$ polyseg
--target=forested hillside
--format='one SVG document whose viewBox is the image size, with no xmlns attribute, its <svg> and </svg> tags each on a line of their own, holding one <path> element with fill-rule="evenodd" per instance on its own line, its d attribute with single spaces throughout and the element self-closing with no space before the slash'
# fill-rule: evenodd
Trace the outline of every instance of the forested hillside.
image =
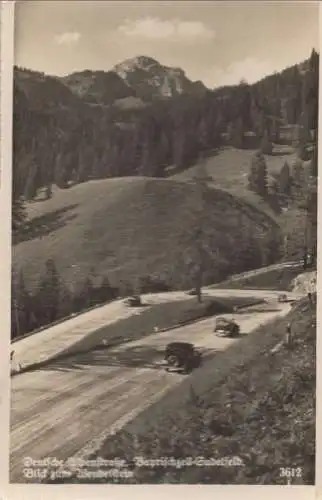
<svg viewBox="0 0 322 500">
<path fill-rule="evenodd" d="M 239 148 L 248 147 L 252 136 L 252 147 L 261 145 L 268 153 L 272 152 L 272 143 L 295 142 L 304 149 L 314 139 L 313 132 L 317 127 L 319 55 L 314 51 L 306 62 L 268 77 L 253 85 L 242 82 L 237 86 L 220 88 L 199 93 L 182 92 L 170 98 L 162 97 L 143 101 L 136 88 L 132 88 L 113 72 L 94 72 L 87 71 L 62 79 L 23 69 L 15 68 L 14 137 L 14 198 L 34 199 L 40 187 L 46 187 L 46 196 L 50 197 L 51 186 L 54 182 L 61 188 L 90 179 L 134 175 L 161 177 L 167 175 L 167 167 L 171 165 L 183 169 L 194 163 L 202 154 L 212 152 L 227 143 Z M 130 97 L 135 99 L 120 107 L 118 101 Z M 143 106 L 137 105 L 139 99 Z"/>
</svg>

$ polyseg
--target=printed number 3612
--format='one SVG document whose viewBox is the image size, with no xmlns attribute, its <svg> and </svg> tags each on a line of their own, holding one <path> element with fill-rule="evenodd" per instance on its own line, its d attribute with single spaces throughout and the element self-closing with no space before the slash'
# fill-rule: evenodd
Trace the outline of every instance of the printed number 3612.
<svg viewBox="0 0 322 500">
<path fill-rule="evenodd" d="M 301 467 L 293 468 L 288 467 L 284 468 L 282 466 L 279 470 L 280 474 L 280 477 L 292 478 L 293 477 L 302 477 L 302 469 Z"/>
</svg>

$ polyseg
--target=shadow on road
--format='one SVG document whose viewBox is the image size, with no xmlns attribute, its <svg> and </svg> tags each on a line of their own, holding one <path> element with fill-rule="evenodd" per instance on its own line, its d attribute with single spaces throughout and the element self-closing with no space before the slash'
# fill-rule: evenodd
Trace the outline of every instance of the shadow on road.
<svg viewBox="0 0 322 500">
<path fill-rule="evenodd" d="M 269 307 L 265 308 L 256 308 L 250 307 L 252 308 L 242 310 L 238 310 L 237 312 L 233 313 L 238 316 L 240 315 L 255 314 L 275 312 L 278 312 L 282 309 L 280 308 Z"/>
<path fill-rule="evenodd" d="M 91 367 L 110 367 L 139 368 L 148 368 L 156 370 L 165 370 L 161 363 L 164 358 L 165 349 L 163 345 L 138 345 L 140 346 L 128 347 L 119 351 L 113 351 L 102 348 L 78 355 L 67 358 L 61 359 L 36 370 L 37 371 L 68 371 L 87 370 Z M 209 359 L 216 353 L 217 349 L 201 349 L 203 362 Z"/>
</svg>

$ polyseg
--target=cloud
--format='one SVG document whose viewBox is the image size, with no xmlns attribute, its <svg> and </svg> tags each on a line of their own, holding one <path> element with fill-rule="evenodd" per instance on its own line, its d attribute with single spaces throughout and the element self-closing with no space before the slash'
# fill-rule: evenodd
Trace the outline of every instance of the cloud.
<svg viewBox="0 0 322 500">
<path fill-rule="evenodd" d="M 118 33 L 128 37 L 152 40 L 166 40 L 174 42 L 192 42 L 210 40 L 215 37 L 215 32 L 200 21 L 181 21 L 177 19 L 169 20 L 162 20 L 158 18 L 147 17 L 137 20 L 131 20 L 127 19 L 123 24 L 118 27 Z"/>
<path fill-rule="evenodd" d="M 81 34 L 78 32 L 65 32 L 55 36 L 55 42 L 60 45 L 68 45 L 77 44 L 81 38 Z"/>
<path fill-rule="evenodd" d="M 204 82 L 212 87 L 217 86 L 215 87 L 238 84 L 241 80 L 245 80 L 251 84 L 271 74 L 284 68 L 285 67 L 277 68 L 273 62 L 266 60 L 261 60 L 251 57 L 250 57 L 243 60 L 234 62 L 229 66 L 226 69 L 212 68 L 205 77 Z"/>
</svg>

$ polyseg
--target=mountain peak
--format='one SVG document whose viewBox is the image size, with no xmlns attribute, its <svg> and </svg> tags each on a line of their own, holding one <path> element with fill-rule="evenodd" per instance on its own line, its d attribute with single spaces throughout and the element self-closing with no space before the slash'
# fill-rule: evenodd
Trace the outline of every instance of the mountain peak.
<svg viewBox="0 0 322 500">
<path fill-rule="evenodd" d="M 115 65 L 113 69 L 117 74 L 123 78 L 125 78 L 126 74 L 129 72 L 140 70 L 148 71 L 151 67 L 156 66 L 162 66 L 156 60 L 147 56 L 141 55 L 136 57 L 127 59 Z"/>
<path fill-rule="evenodd" d="M 148 56 L 140 55 L 133 58 L 124 60 L 124 61 L 114 66 L 113 71 L 115 71 L 121 79 L 131 87 L 135 89 L 137 97 L 145 99 L 150 99 L 156 97 L 172 97 L 187 92 L 195 92 L 195 85 L 186 77 L 185 73 L 181 68 L 164 66 L 156 60 Z"/>
<path fill-rule="evenodd" d="M 143 66 L 158 65 L 160 66 L 160 63 L 155 59 L 149 56 L 141 55 L 138 56 L 133 58 L 133 61 L 138 64 Z"/>
</svg>

